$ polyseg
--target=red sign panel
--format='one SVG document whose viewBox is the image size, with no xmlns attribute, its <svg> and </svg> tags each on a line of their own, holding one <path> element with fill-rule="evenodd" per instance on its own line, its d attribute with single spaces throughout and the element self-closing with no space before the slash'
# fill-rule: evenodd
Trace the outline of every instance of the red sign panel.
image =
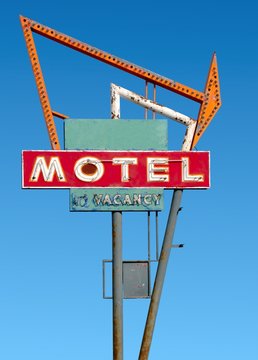
<svg viewBox="0 0 258 360">
<path fill-rule="evenodd" d="M 209 188 L 210 184 L 209 163 L 209 152 L 200 152 L 152 151 L 87 151 L 23 151 L 23 188 L 161 188 L 165 189 L 174 188 Z"/>
</svg>

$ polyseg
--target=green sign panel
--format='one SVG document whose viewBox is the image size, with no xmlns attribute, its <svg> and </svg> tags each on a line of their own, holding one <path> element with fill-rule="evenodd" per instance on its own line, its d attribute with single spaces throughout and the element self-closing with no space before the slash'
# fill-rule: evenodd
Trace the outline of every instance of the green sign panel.
<svg viewBox="0 0 258 360">
<path fill-rule="evenodd" d="M 115 120 L 65 119 L 65 150 L 167 150 L 168 146 L 167 127 L 167 120 Z M 163 209 L 163 190 L 157 189 L 119 189 L 108 188 L 104 189 L 70 189 L 70 211 L 159 211 Z"/>
<path fill-rule="evenodd" d="M 70 210 L 73 211 L 144 211 L 151 211 L 155 210 L 158 211 L 162 210 L 164 201 L 163 196 L 163 190 L 159 191 L 155 189 L 141 190 L 143 189 L 111 189 L 72 189 L 70 195 Z"/>
</svg>

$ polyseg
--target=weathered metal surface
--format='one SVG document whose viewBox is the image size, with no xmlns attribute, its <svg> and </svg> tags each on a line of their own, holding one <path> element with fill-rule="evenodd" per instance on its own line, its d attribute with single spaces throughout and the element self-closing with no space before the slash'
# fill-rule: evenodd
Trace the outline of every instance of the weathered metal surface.
<svg viewBox="0 0 258 360">
<path fill-rule="evenodd" d="M 123 285 L 124 295 L 123 295 L 125 299 L 142 298 L 148 298 L 150 294 L 149 291 L 149 265 L 150 265 L 148 261 L 123 261 Z"/>
<path fill-rule="evenodd" d="M 27 21 L 22 21 L 22 25 L 25 39 L 32 67 L 33 72 L 35 79 L 40 101 L 43 112 L 52 149 L 56 150 L 60 149 L 60 145 L 55 125 L 54 121 L 53 114 L 47 92 L 46 86 L 44 80 L 43 75 L 40 64 L 33 37 L 31 28 Z"/>
<path fill-rule="evenodd" d="M 216 57 L 214 54 L 213 58 L 204 92 L 200 92 L 157 74 L 109 54 L 103 51 L 81 42 L 26 18 L 21 17 L 21 21 L 37 87 L 52 147 L 55 150 L 61 149 L 53 119 L 53 115 L 64 119 L 66 116 L 53 111 L 51 108 L 33 38 L 32 32 L 39 34 L 108 64 L 139 77 L 152 84 L 160 86 L 195 101 L 201 104 L 196 127 L 196 122 L 185 124 L 188 126 L 186 135 L 184 141 L 184 150 L 192 149 L 197 143 L 221 105 L 220 91 L 218 77 L 218 71 Z M 161 269 L 158 270 L 156 279 L 160 277 L 159 284 L 155 288 L 153 299 L 154 303 L 158 304 L 164 279 L 162 272 L 164 273 L 169 256 L 172 240 L 175 227 L 174 216 L 178 213 L 182 194 L 182 190 L 175 190 L 173 198 L 167 228 L 161 254 Z M 147 359 L 158 307 L 151 303 L 148 320 L 148 324 L 146 324 L 145 335 L 141 351 L 140 359 Z M 114 359 L 118 360 L 122 360 L 122 328 L 121 324 L 122 314 L 120 301 L 118 314 L 119 318 L 114 316 L 114 324 L 117 328 L 114 332 Z M 113 239 L 122 237 L 116 233 L 121 223 L 118 211 L 112 214 L 114 220 L 116 216 L 118 220 L 113 222 Z M 88 174 L 94 172 L 94 165 L 85 164 L 84 168 Z M 121 261 L 117 261 L 120 267 L 117 273 L 121 273 Z M 188 140 L 195 134 L 192 143 Z M 114 252 L 116 245 L 114 241 L 113 247 Z M 156 112 L 152 109 L 154 117 Z M 119 287 L 121 284 L 121 279 L 119 279 Z M 188 165 L 184 164 L 184 170 Z M 114 303 L 114 315 L 115 313 L 115 301 Z"/>
<path fill-rule="evenodd" d="M 155 114 L 158 113 L 176 121 L 188 127 L 187 128 L 184 137 L 183 146 L 183 150 L 191 148 L 195 131 L 197 125 L 197 121 L 183 114 L 182 114 L 148 99 L 147 100 L 148 91 L 146 86 L 146 97 L 141 96 L 133 92 L 123 88 L 114 84 L 111 84 L 111 115 L 112 119 L 120 119 L 120 96 L 134 103 L 143 107 L 147 110 L 151 110 L 153 113 L 153 118 L 155 118 Z M 154 96 L 156 99 L 156 88 L 154 88 Z M 147 119 L 147 114 L 145 111 L 145 116 Z"/>
<path fill-rule="evenodd" d="M 39 59 L 37 55 L 32 33 L 33 32 L 71 48 L 84 54 L 118 68 L 133 75 L 141 78 L 148 82 L 159 86 L 200 103 L 201 107 L 198 118 L 198 123 L 199 127 L 192 145 L 192 149 L 196 145 L 208 125 L 221 105 L 220 90 L 218 80 L 218 69 L 215 55 L 213 56 L 212 65 L 209 72 L 208 79 L 204 92 L 201 92 L 162 76 L 154 73 L 148 70 L 89 45 L 57 31 L 47 27 L 23 16 L 20 16 L 20 19 L 33 69 L 33 71 L 36 82 L 49 135 L 52 148 L 56 149 L 60 148 L 58 137 L 55 126 L 49 100 L 40 66 Z"/>
<path fill-rule="evenodd" d="M 182 151 L 187 151 L 191 148 L 192 144 L 192 140 L 196 129 L 197 123 L 198 122 L 194 121 L 187 127 L 185 134 L 183 142 Z"/>
<path fill-rule="evenodd" d="M 159 192 L 155 189 L 146 189 L 142 190 L 130 189 L 123 189 L 118 189 L 80 189 L 74 189 L 70 193 L 70 211 L 115 211 L 119 209 L 121 211 L 161 211 L 164 207 L 164 202 L 163 189 Z"/>
<path fill-rule="evenodd" d="M 120 106 L 118 105 L 120 101 L 119 96 L 128 100 L 136 104 L 149 110 L 164 116 L 172 119 L 187 126 L 191 125 L 195 120 L 181 113 L 150 100 L 143 96 L 137 94 L 120 86 L 114 85 L 116 84 L 111 84 L 111 104 L 115 103 L 117 104 L 116 108 L 118 109 L 112 111 L 111 116 L 113 118 L 120 118 Z"/>
<path fill-rule="evenodd" d="M 52 110 L 52 112 L 53 116 L 57 117 L 61 119 L 65 119 L 69 118 L 67 115 L 59 113 L 59 112 Z"/>
<path fill-rule="evenodd" d="M 194 89 L 168 78 L 158 74 L 132 63 L 83 42 L 43 25 L 28 18 L 20 16 L 21 23 L 23 28 L 28 27 L 34 32 L 49 39 L 57 42 L 74 50 L 78 51 L 95 59 L 106 63 L 147 81 L 179 94 L 197 102 L 201 103 L 204 97 L 204 93 Z"/>
<path fill-rule="evenodd" d="M 112 212 L 112 285 L 113 307 L 113 360 L 123 360 L 123 295 L 122 260 L 122 213 L 117 211 Z"/>
<path fill-rule="evenodd" d="M 150 276 L 149 276 L 151 264 L 154 261 L 138 260 L 124 260 L 123 263 L 123 299 L 148 298 L 150 297 L 151 291 Z M 102 261 L 102 278 L 103 276 L 102 291 L 103 299 L 109 299 L 109 300 L 113 298 L 112 293 L 112 288 L 110 294 L 110 290 L 111 278 L 109 281 L 110 274 L 107 270 L 107 264 L 112 265 L 112 260 L 106 259 Z"/>
<path fill-rule="evenodd" d="M 196 145 L 210 123 L 221 106 L 221 100 L 219 80 L 217 61 L 216 54 L 214 53 L 211 63 L 205 88 L 205 97 L 203 101 L 199 112 L 197 125 L 191 149 Z"/>
<path fill-rule="evenodd" d="M 129 188 L 133 189 L 142 188 L 159 188 L 163 189 L 179 188 L 186 189 L 201 188 L 199 189 L 209 188 L 210 184 L 209 165 L 209 152 L 147 151 L 91 151 L 87 150 L 83 151 L 69 151 L 62 150 L 58 151 L 23 151 L 23 187 L 28 188 Z"/>
</svg>

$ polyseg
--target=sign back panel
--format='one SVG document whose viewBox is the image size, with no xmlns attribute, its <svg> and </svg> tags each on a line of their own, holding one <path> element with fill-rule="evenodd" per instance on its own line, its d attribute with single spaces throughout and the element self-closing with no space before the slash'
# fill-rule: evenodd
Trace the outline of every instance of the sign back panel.
<svg viewBox="0 0 258 360">
<path fill-rule="evenodd" d="M 122 120 L 112 119 L 66 119 L 64 123 L 65 125 L 65 149 L 76 150 L 74 149 L 105 150 L 168 150 L 168 129 L 167 120 L 152 121 L 139 119 Z M 160 204 L 152 202 L 146 206 L 133 203 L 129 206 L 123 203 L 122 205 L 116 204 L 108 206 L 106 202 L 102 205 L 96 204 L 94 196 L 97 192 L 92 189 L 88 189 L 87 194 L 80 189 L 70 189 L 70 211 L 106 211 L 107 209 L 121 211 L 159 211 L 163 209 L 164 205 L 163 199 L 165 192 L 161 189 L 157 190 L 153 189 L 141 189 L 140 195 L 144 194 L 148 197 L 149 195 L 158 197 L 161 196 L 161 200 Z M 120 194 L 123 199 L 124 194 L 124 189 L 115 189 L 115 194 L 112 189 L 107 189 L 101 193 L 99 188 L 97 193 L 107 199 Z M 126 195 L 132 198 L 136 195 L 132 189 L 127 189 Z M 86 206 L 82 197 L 87 196 L 88 201 Z"/>
</svg>

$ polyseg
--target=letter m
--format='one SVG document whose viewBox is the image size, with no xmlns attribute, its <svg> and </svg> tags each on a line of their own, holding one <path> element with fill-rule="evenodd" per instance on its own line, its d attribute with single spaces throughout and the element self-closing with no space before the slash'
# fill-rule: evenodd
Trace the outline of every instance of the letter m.
<svg viewBox="0 0 258 360">
<path fill-rule="evenodd" d="M 43 176 L 43 177 L 46 182 L 50 182 L 53 181 L 54 176 L 55 172 L 60 182 L 62 182 L 66 181 L 62 167 L 60 161 L 58 157 L 51 157 L 49 164 L 48 166 L 44 157 L 37 157 L 31 174 L 30 181 L 35 182 L 37 182 L 39 178 L 41 171 Z"/>
</svg>

